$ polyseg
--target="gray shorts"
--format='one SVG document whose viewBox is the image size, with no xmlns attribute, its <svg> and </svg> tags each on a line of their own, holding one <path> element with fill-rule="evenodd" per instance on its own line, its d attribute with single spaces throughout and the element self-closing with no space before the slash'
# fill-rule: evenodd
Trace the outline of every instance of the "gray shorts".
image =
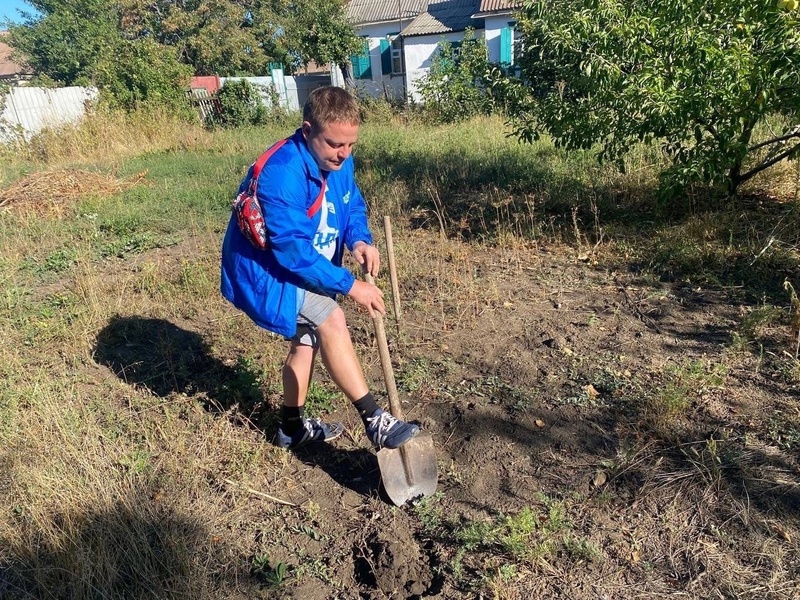
<svg viewBox="0 0 800 600">
<path fill-rule="evenodd" d="M 321 295 L 306 291 L 303 304 L 297 319 L 297 332 L 290 340 L 301 345 L 310 346 L 314 348 L 319 348 L 319 339 L 316 330 L 332 313 L 338 306 L 337 302 L 333 299 L 327 296 Z"/>
</svg>

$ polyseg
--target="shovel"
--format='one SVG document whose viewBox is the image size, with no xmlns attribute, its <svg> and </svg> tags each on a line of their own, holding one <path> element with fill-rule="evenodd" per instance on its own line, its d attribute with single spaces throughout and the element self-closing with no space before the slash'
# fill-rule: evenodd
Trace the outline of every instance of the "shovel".
<svg viewBox="0 0 800 600">
<path fill-rule="evenodd" d="M 438 477 L 436 457 L 432 436 L 426 432 L 421 432 L 397 449 L 381 448 L 377 454 L 383 485 L 389 499 L 398 507 L 413 499 L 431 495 L 436 491 Z M 389 398 L 390 412 L 396 419 L 405 420 L 396 387 L 383 319 L 380 313 L 376 312 L 373 320 L 383 374 Z M 375 284 L 372 276 L 368 272 L 363 276 L 368 283 Z"/>
</svg>

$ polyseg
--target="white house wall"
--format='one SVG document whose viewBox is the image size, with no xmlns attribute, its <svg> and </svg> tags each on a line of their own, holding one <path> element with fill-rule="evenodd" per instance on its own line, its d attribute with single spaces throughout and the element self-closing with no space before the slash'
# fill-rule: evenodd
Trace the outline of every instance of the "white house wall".
<svg viewBox="0 0 800 600">
<path fill-rule="evenodd" d="M 501 58 L 501 30 L 509 25 L 509 23 L 514 21 L 512 14 L 505 15 L 485 17 L 485 35 L 487 46 L 489 62 L 499 62 Z"/>
<path fill-rule="evenodd" d="M 459 41 L 464 37 L 464 31 L 426 36 L 416 36 L 405 38 L 404 42 L 406 66 L 406 84 L 409 101 L 418 103 L 422 101 L 418 88 L 419 81 L 426 76 L 431 65 L 432 60 L 439 43 L 444 39 L 452 43 Z M 475 37 L 477 38 L 483 35 L 483 30 L 475 30 Z"/>
</svg>

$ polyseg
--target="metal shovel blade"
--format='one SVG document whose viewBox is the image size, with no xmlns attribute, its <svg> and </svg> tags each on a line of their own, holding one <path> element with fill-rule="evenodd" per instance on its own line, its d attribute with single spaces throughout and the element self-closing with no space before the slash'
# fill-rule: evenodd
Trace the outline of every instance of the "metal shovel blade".
<svg viewBox="0 0 800 600">
<path fill-rule="evenodd" d="M 377 455 L 383 485 L 387 495 L 394 505 L 401 506 L 411 500 L 431 495 L 436 491 L 438 478 L 436 456 L 432 436 L 428 433 L 422 432 L 417 437 L 413 438 L 397 449 L 382 448 Z"/>
</svg>

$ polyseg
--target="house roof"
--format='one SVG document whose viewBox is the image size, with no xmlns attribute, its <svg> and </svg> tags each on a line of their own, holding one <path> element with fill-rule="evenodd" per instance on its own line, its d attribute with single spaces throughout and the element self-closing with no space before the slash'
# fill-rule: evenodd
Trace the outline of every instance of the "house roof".
<svg viewBox="0 0 800 600">
<path fill-rule="evenodd" d="M 397 21 L 409 22 L 423 11 L 428 4 L 428 0 L 350 0 L 347 5 L 347 14 L 349 22 L 355 25 L 359 25 Z"/>
<path fill-rule="evenodd" d="M 523 0 L 481 0 L 478 11 L 479 13 L 500 12 L 509 12 L 521 8 L 524 4 Z"/>
<path fill-rule="evenodd" d="M 30 69 L 18 63 L 11 58 L 12 49 L 5 41 L 8 35 L 8 31 L 0 31 L 0 78 L 5 79 L 22 76 L 26 77 L 32 75 Z"/>
<path fill-rule="evenodd" d="M 456 31 L 462 31 L 468 27 L 479 29 L 484 27 L 484 20 L 473 18 L 480 8 L 481 0 L 430 0 L 426 11 L 417 16 L 402 32 L 403 37 L 414 36 L 440 34 Z"/>
</svg>

